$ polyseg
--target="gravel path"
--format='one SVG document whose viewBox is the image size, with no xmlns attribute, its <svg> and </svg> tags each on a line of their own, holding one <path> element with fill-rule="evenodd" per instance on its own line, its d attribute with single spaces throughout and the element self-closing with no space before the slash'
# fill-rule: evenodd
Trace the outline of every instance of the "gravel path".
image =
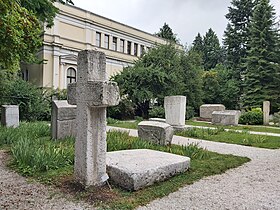
<svg viewBox="0 0 280 210">
<path fill-rule="evenodd" d="M 240 209 L 255 210 L 259 209 L 280 210 L 280 150 L 273 150 L 256 148 L 230 144 L 207 141 L 174 136 L 172 142 L 176 144 L 199 143 L 199 145 L 211 151 L 226 154 L 232 154 L 240 156 L 246 156 L 251 158 L 251 161 L 238 168 L 229 170 L 226 173 L 205 178 L 191 185 L 186 186 L 164 198 L 155 200 L 146 206 L 138 208 L 139 210 L 156 209 L 177 209 L 175 210 L 184 209 L 208 209 L 206 210 L 215 209 Z M 130 130 L 130 135 L 137 136 L 137 130 Z"/>
<path fill-rule="evenodd" d="M 68 210 L 77 210 L 88 209 L 86 204 L 80 203 L 75 203 L 72 201 L 70 201 L 71 197 L 63 195 L 56 190 L 38 183 L 33 182 L 31 183 L 25 178 L 13 172 L 6 168 L 5 163 L 6 165 L 8 155 L 2 150 L 0 150 L 0 210 L 8 209 L 9 210 L 15 210 L 13 209 L 24 210 L 59 210 L 63 209 Z"/>
</svg>

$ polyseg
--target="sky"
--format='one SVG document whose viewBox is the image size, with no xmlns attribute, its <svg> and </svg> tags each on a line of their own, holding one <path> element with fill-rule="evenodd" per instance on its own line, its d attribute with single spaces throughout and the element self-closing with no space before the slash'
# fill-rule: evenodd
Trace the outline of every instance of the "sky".
<svg viewBox="0 0 280 210">
<path fill-rule="evenodd" d="M 210 27 L 215 31 L 221 42 L 224 31 L 228 22 L 225 16 L 228 12 L 228 8 L 230 5 L 231 0 L 90 0 L 73 0 L 75 6 L 85 9 L 97 14 L 136 28 L 152 34 L 158 32 L 165 22 L 170 26 L 183 45 L 190 45 L 193 41 L 198 32 L 204 35 Z M 280 0 L 270 0 L 276 11 L 277 16 L 280 20 Z"/>
</svg>

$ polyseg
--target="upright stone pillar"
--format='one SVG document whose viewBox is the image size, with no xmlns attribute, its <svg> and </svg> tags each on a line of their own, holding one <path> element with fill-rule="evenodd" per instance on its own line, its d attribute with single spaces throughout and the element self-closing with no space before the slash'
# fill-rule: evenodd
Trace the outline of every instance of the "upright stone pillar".
<svg viewBox="0 0 280 210">
<path fill-rule="evenodd" d="M 264 101 L 263 104 L 263 121 L 264 125 L 269 125 L 269 120 L 270 106 L 270 101 Z"/>
<path fill-rule="evenodd" d="M 1 122 L 2 126 L 10 127 L 14 127 L 14 128 L 19 126 L 19 107 L 16 105 L 2 105 L 1 114 Z"/>
<path fill-rule="evenodd" d="M 184 96 L 168 96 L 164 98 L 164 103 L 165 113 L 166 123 L 170 124 L 171 125 L 176 129 L 177 128 L 183 128 L 185 125 L 186 104 L 186 97 Z"/>
<path fill-rule="evenodd" d="M 106 58 L 105 54 L 101 52 L 84 50 L 80 52 L 78 56 L 77 83 L 68 84 L 68 100 L 69 104 L 77 105 L 77 116 L 76 120 L 77 126 L 77 130 L 75 146 L 75 158 L 74 173 L 77 180 L 87 187 L 90 186 L 100 186 L 108 179 L 108 175 L 106 173 L 106 107 L 116 105 L 119 103 L 119 88 L 115 82 L 106 81 Z"/>
</svg>

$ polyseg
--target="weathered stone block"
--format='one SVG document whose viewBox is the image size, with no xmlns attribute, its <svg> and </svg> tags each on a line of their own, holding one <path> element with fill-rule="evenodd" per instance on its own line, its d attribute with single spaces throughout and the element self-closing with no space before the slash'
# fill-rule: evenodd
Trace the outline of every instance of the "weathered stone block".
<svg viewBox="0 0 280 210">
<path fill-rule="evenodd" d="M 19 107 L 16 105 L 2 105 L 1 110 L 1 123 L 3 126 L 10 127 L 14 127 L 14 128 L 19 126 Z"/>
<path fill-rule="evenodd" d="M 154 121 L 166 123 L 166 120 L 162 118 L 149 118 L 149 121 Z"/>
<path fill-rule="evenodd" d="M 225 110 L 225 106 L 221 104 L 205 104 L 200 106 L 200 117 L 203 118 L 208 119 L 212 119 L 212 113 L 215 111 L 223 111 Z"/>
<path fill-rule="evenodd" d="M 241 112 L 237 110 L 227 110 L 223 111 L 214 111 L 212 114 L 212 124 L 223 125 L 238 125 L 238 122 L 241 115 Z"/>
<path fill-rule="evenodd" d="M 77 106 L 68 104 L 66 100 L 56 100 L 52 101 L 52 105 L 51 126 L 51 135 L 53 139 L 60 139 L 64 138 L 68 136 L 75 136 L 76 134 L 76 107 Z"/>
<path fill-rule="evenodd" d="M 166 123 L 154 121 L 143 121 L 138 124 L 138 136 L 142 139 L 148 140 L 156 144 L 162 145 L 166 145 L 171 144 L 171 143 L 173 136 L 174 130 L 172 126 Z"/>
<path fill-rule="evenodd" d="M 177 174 L 187 171 L 190 165 L 190 158 L 183 156 L 176 155 L 168 153 L 151 150 L 143 149 L 138 150 L 127 150 L 112 152 L 107 152 L 107 172 L 111 180 L 123 188 L 130 190 L 138 190 L 145 187 L 153 184 L 156 182 L 162 181 Z"/>
<path fill-rule="evenodd" d="M 164 98 L 165 117 L 167 123 L 171 125 L 175 128 L 183 128 L 185 125 L 186 104 L 186 97 L 184 96 L 168 96 Z"/>
</svg>

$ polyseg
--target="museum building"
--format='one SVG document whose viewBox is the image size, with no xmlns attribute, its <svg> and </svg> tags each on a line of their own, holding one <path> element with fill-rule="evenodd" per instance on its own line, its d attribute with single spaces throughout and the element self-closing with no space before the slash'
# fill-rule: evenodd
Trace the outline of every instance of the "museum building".
<svg viewBox="0 0 280 210">
<path fill-rule="evenodd" d="M 43 45 L 38 54 L 40 60 L 44 60 L 43 64 L 23 65 L 21 66 L 23 78 L 41 87 L 49 87 L 65 89 L 68 83 L 76 82 L 77 77 L 77 56 L 79 51 L 85 49 L 103 51 L 106 55 L 106 70 L 108 78 L 120 71 L 125 67 L 133 64 L 135 60 L 139 58 L 143 52 L 157 44 L 166 44 L 165 40 L 156 36 L 129 26 L 71 5 L 65 5 L 57 3 L 55 5 L 59 8 L 59 12 L 54 20 L 54 26 L 51 28 L 46 28 L 43 37 Z"/>
</svg>

